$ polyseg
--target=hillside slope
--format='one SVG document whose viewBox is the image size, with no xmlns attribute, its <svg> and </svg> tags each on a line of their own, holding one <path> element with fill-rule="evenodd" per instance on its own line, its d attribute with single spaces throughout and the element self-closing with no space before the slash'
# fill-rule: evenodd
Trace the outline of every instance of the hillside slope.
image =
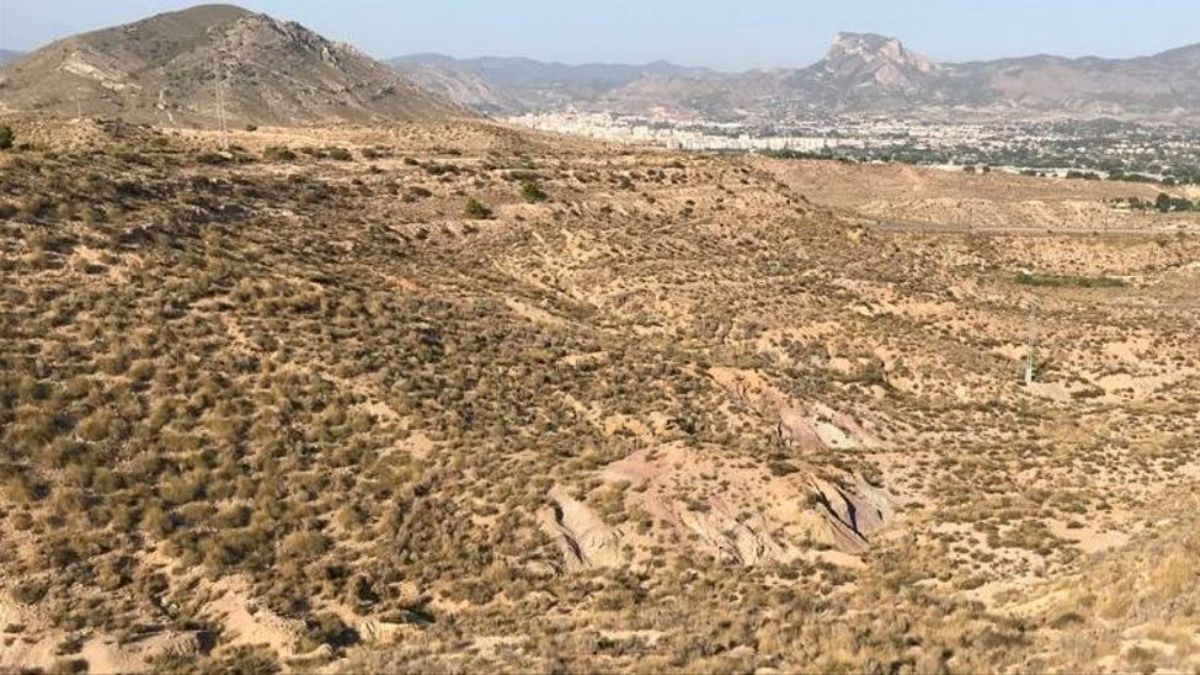
<svg viewBox="0 0 1200 675">
<path fill-rule="evenodd" d="M 486 123 L 232 131 L 236 162 L 212 152 L 217 134 L 31 116 L 5 119 L 32 148 L 0 155 L 0 548 L 0 671 L 40 668 L 74 672 L 330 670 L 350 672 L 1043 672 L 1064 660 L 1052 626 L 1020 620 L 1013 597 L 1093 569 L 1090 557 L 1151 535 L 1165 505 L 1194 492 L 1200 465 L 1199 237 L 937 234 L 869 230 L 820 204 L 822 184 L 877 191 L 877 168 L 829 162 L 839 173 L 824 183 L 739 157 L 630 151 L 524 134 Z M 1178 632 L 1196 625 L 1166 598 L 1176 586 L 1194 598 L 1194 561 L 1143 600 L 1121 591 L 1109 614 L 1131 628 L 1152 608 Z M 1037 381 L 1021 385 L 1030 299 L 1039 303 Z M 954 174 L 928 188 L 953 197 L 999 179 Z M 1104 577 L 1133 585 L 1151 568 L 1130 558 Z M 1174 656 L 1158 644 L 1163 665 L 1188 663 L 1181 636 Z"/>
<path fill-rule="evenodd" d="M 0 69 L 0 106 L 13 111 L 44 111 L 70 115 L 118 115 L 130 121 L 212 127 L 219 123 L 218 95 L 221 99 L 228 124 L 286 124 L 428 119 L 469 114 L 452 103 L 423 90 L 349 45 L 332 42 L 295 23 L 285 22 L 229 5 L 207 5 L 154 16 L 140 21 L 58 40 Z"/>
</svg>

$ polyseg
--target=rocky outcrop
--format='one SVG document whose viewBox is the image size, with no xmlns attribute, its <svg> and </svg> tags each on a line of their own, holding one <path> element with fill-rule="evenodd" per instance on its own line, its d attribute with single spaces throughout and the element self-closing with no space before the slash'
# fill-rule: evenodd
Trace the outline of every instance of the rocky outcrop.
<svg viewBox="0 0 1200 675">
<path fill-rule="evenodd" d="M 851 482 L 838 484 L 822 479 L 814 479 L 811 484 L 817 507 L 828 523 L 830 535 L 839 549 L 849 552 L 861 553 L 868 549 L 869 543 L 868 536 L 887 525 L 894 517 L 894 501 L 889 493 L 881 488 L 871 485 L 860 476 L 855 476 Z"/>
<path fill-rule="evenodd" d="M 620 535 L 615 529 L 608 526 L 596 512 L 556 487 L 549 492 L 553 505 L 538 514 L 543 529 L 558 545 L 562 553 L 566 570 L 572 571 L 594 567 L 619 566 L 623 561 L 619 546 L 621 539 Z"/>
<path fill-rule="evenodd" d="M 622 517 L 610 525 L 598 512 L 556 487 L 548 494 L 554 505 L 539 514 L 543 529 L 559 546 L 566 571 L 627 565 L 641 568 L 661 563 L 661 555 L 707 555 L 730 564 L 746 566 L 804 558 L 825 547 L 859 555 L 868 549 L 871 535 L 891 522 L 895 514 L 892 498 L 884 489 L 871 485 L 859 476 L 834 477 L 832 473 L 805 466 L 783 470 L 743 458 L 730 458 L 715 446 L 690 447 L 676 443 L 640 450 L 602 469 L 599 475 L 607 490 L 621 490 Z"/>
</svg>

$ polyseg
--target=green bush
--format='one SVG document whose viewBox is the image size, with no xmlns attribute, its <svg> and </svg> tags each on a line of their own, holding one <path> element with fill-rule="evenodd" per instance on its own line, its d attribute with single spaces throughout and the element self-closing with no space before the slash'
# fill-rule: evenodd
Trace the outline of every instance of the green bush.
<svg viewBox="0 0 1200 675">
<path fill-rule="evenodd" d="M 13 132 L 10 126 L 6 125 L 0 125 L 0 150 L 6 150 L 12 147 L 14 136 Z"/>
<path fill-rule="evenodd" d="M 285 537 L 280 546 L 280 551 L 284 556 L 310 555 L 317 555 L 329 549 L 331 540 L 323 534 L 315 531 L 298 531 L 290 534 Z"/>
<path fill-rule="evenodd" d="M 214 165 L 220 165 L 229 163 L 231 159 L 230 157 L 217 152 L 206 151 L 198 154 L 195 159 L 199 164 Z"/>
<path fill-rule="evenodd" d="M 473 197 L 468 199 L 465 209 L 465 213 L 468 217 L 476 219 L 486 219 L 491 217 L 492 213 L 491 209 Z"/>
<path fill-rule="evenodd" d="M 297 157 L 295 152 L 285 146 L 269 146 L 262 152 L 265 159 L 277 161 L 294 161 Z"/>
<path fill-rule="evenodd" d="M 520 193 L 523 199 L 529 203 L 535 203 L 545 200 L 547 196 L 537 183 L 533 181 L 526 181 L 522 184 Z"/>
<path fill-rule="evenodd" d="M 28 583 L 28 582 L 14 586 L 11 592 L 12 597 L 20 603 L 28 605 L 35 604 L 41 600 L 45 595 L 47 591 L 47 585 L 39 582 Z"/>
</svg>

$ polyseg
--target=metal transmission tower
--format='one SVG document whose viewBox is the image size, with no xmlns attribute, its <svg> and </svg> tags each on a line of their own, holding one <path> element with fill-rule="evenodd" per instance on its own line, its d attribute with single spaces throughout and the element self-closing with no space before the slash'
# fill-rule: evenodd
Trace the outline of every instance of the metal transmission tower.
<svg viewBox="0 0 1200 675">
<path fill-rule="evenodd" d="M 1036 342 L 1037 338 L 1037 300 L 1033 299 L 1030 303 L 1030 310 L 1026 342 L 1027 350 L 1027 356 L 1024 377 L 1024 382 L 1026 386 L 1030 386 L 1033 382 L 1035 363 Z"/>
<path fill-rule="evenodd" d="M 220 53 L 218 49 L 214 51 L 214 66 L 217 112 L 221 137 L 222 148 L 227 151 L 228 149 L 228 142 L 226 120 L 223 100 L 221 68 L 220 63 Z"/>
</svg>

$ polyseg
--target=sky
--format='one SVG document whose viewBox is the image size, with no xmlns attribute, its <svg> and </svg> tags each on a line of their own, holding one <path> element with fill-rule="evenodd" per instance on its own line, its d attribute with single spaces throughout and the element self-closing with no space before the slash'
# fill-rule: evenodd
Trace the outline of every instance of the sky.
<svg viewBox="0 0 1200 675">
<path fill-rule="evenodd" d="M 837 31 L 873 32 L 901 38 L 906 47 L 938 61 L 965 61 L 1044 53 L 1125 57 L 1149 54 L 1200 41 L 1200 0 L 507 0 L 242 0 L 241 6 L 302 24 L 330 38 L 351 42 L 378 59 L 418 52 L 437 52 L 458 56 L 520 56 L 571 63 L 597 62 L 640 63 L 664 59 L 680 64 L 736 71 L 761 67 L 799 67 L 820 59 Z M 0 48 L 28 51 L 58 38 L 196 4 L 187 0 L 0 0 Z"/>
</svg>

